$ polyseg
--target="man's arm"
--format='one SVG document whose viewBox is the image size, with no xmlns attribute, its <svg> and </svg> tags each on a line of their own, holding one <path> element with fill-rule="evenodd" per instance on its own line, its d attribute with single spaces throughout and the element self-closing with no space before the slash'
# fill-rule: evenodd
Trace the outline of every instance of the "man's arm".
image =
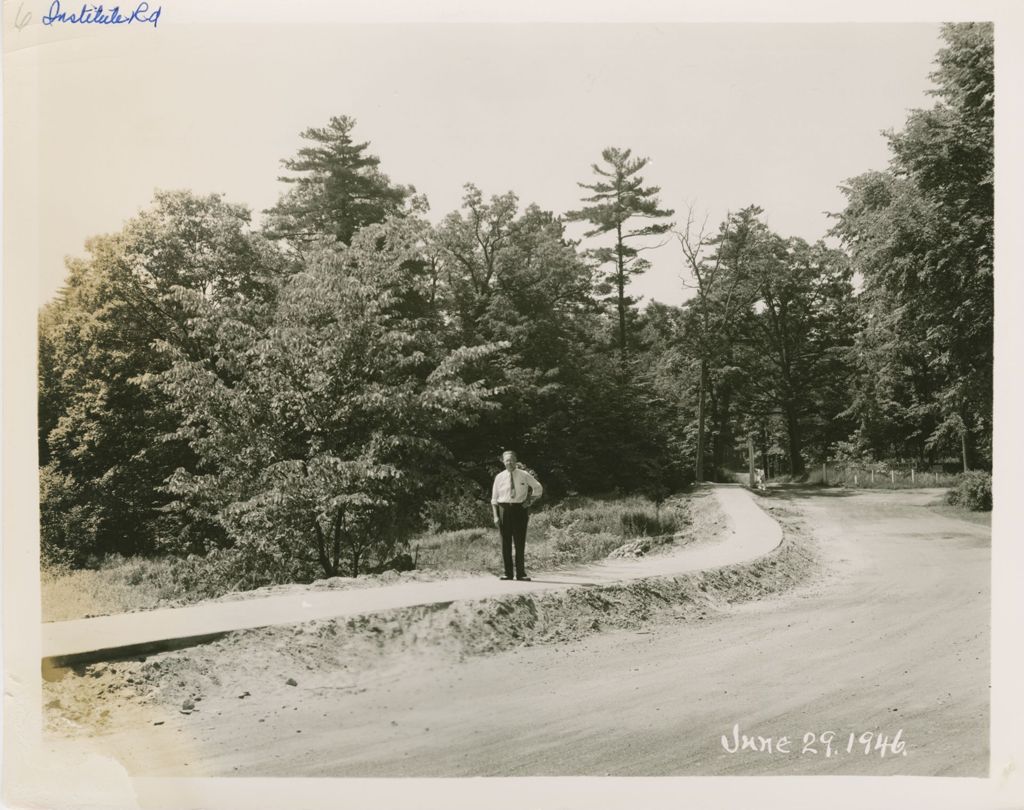
<svg viewBox="0 0 1024 810">
<path fill-rule="evenodd" d="M 493 517 L 494 526 L 499 526 L 499 512 L 497 502 L 497 476 L 492 485 L 492 497 L 491 502 Z"/>
<path fill-rule="evenodd" d="M 528 496 L 524 504 L 528 506 L 541 497 L 543 493 L 543 487 L 534 477 L 524 472 L 524 476 L 527 480 L 527 484 L 529 488 Z"/>
</svg>

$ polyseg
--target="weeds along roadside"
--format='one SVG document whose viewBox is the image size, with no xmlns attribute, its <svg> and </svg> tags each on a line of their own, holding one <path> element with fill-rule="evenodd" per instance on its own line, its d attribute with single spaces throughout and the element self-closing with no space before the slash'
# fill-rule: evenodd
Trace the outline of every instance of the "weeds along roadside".
<svg viewBox="0 0 1024 810">
<path fill-rule="evenodd" d="M 244 592 L 230 576 L 225 576 L 211 560 L 210 572 L 204 577 L 204 558 L 126 558 L 113 554 L 94 568 L 73 570 L 43 567 L 41 574 L 43 621 L 59 621 L 193 603 Z M 535 570 L 552 569 L 599 560 L 633 540 L 642 538 L 666 540 L 686 528 L 691 522 L 691 496 L 680 495 L 657 504 L 641 496 L 610 498 L 572 497 L 534 514 L 530 523 L 528 550 L 530 564 Z M 441 578 L 447 573 L 489 573 L 499 569 L 500 551 L 493 526 L 485 526 L 427 533 L 411 540 L 410 553 L 416 555 L 416 579 Z M 365 576 L 350 585 L 392 584 L 394 576 Z M 311 584 L 314 580 L 285 579 L 265 586 Z M 481 508 L 480 515 L 489 515 L 489 509 Z"/>
<path fill-rule="evenodd" d="M 445 663 L 526 646 L 571 642 L 603 630 L 639 630 L 659 622 L 705 622 L 724 614 L 728 606 L 784 593 L 813 579 L 821 569 L 816 547 L 797 514 L 787 506 L 771 505 L 770 511 L 783 527 L 784 541 L 776 550 L 750 563 L 671 577 L 659 577 L 605 586 L 580 587 L 553 593 L 519 594 L 439 605 L 404 608 L 349 618 L 243 631 L 200 647 L 150 656 L 146 661 L 121 661 L 76 668 L 75 675 L 44 686 L 51 728 L 70 728 L 62 716 L 84 728 L 103 726 L 102 708 L 123 699 L 151 706 L 154 711 L 175 713 L 183 700 L 236 697 L 244 691 L 253 693 L 270 691 L 290 673 L 298 673 L 303 684 L 342 676 L 358 690 L 381 672 L 400 673 L 403 668 L 419 667 L 431 660 Z"/>
</svg>

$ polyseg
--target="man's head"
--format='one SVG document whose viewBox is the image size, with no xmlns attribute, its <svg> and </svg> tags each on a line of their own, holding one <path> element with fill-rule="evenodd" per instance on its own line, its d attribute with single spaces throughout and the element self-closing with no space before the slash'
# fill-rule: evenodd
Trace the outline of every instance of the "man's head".
<svg viewBox="0 0 1024 810">
<path fill-rule="evenodd" d="M 516 452 L 507 449 L 502 455 L 502 462 L 506 470 L 510 471 L 516 467 L 517 459 Z"/>
</svg>

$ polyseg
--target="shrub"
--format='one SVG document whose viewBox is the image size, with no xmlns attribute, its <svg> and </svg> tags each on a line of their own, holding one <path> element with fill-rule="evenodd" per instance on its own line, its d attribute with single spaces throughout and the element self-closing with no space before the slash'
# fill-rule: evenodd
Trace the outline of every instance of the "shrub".
<svg viewBox="0 0 1024 810">
<path fill-rule="evenodd" d="M 947 494 L 947 502 L 953 505 L 973 511 L 991 511 L 992 504 L 991 474 L 981 471 L 970 471 L 961 474 L 958 478 L 956 485 Z"/>
<path fill-rule="evenodd" d="M 578 522 L 573 522 L 567 525 L 548 527 L 543 542 L 550 547 L 553 563 L 557 565 L 591 561 L 604 558 L 609 552 L 620 544 L 621 540 L 617 535 L 607 532 L 592 532 L 584 530 Z"/>
<path fill-rule="evenodd" d="M 204 556 L 194 555 L 174 561 L 173 576 L 178 585 L 193 598 L 212 598 L 236 591 L 244 591 L 266 586 L 312 581 L 321 572 L 315 562 L 292 555 L 285 555 L 270 546 L 260 549 L 249 546 L 226 549 L 215 549 Z"/>
<path fill-rule="evenodd" d="M 445 488 L 437 497 L 425 502 L 421 510 L 421 521 L 430 533 L 435 533 L 487 527 L 491 526 L 491 511 L 489 502 L 480 498 L 468 486 L 462 487 L 453 486 Z"/>
<path fill-rule="evenodd" d="M 638 510 L 624 512 L 620 518 L 622 536 L 629 538 L 642 537 L 653 537 L 677 533 L 681 522 L 675 510 L 668 509 L 653 513 L 646 510 L 642 511 Z"/>
</svg>

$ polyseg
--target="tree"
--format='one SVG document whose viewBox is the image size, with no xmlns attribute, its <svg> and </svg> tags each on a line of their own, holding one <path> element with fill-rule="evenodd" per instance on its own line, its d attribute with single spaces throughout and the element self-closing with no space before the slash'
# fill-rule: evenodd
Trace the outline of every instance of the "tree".
<svg viewBox="0 0 1024 810">
<path fill-rule="evenodd" d="M 786 446 L 791 473 L 802 474 L 807 447 L 822 456 L 834 442 L 846 436 L 840 414 L 848 405 L 844 398 L 849 374 L 845 355 L 855 329 L 851 276 L 846 256 L 819 243 L 811 245 L 797 238 L 785 239 L 767 229 L 758 206 L 750 206 L 726 218 L 714 235 L 688 215 L 686 230 L 678 236 L 696 294 L 683 308 L 677 338 L 682 362 L 690 365 L 681 379 L 697 387 L 698 394 L 685 404 L 696 413 L 694 450 L 698 478 L 705 473 L 705 420 L 709 415 L 713 467 L 717 469 L 737 460 L 736 435 L 754 435 L 765 452 L 771 438 Z"/>
<path fill-rule="evenodd" d="M 367 153 L 369 142 L 356 143 L 351 134 L 357 122 L 349 116 L 331 117 L 326 127 L 305 129 L 300 136 L 311 143 L 299 149 L 296 157 L 282 160 L 283 167 L 297 175 L 279 177 L 280 181 L 293 186 L 276 205 L 265 212 L 268 216 L 265 229 L 269 237 L 286 239 L 297 249 L 326 236 L 347 245 L 357 231 L 367 225 L 381 222 L 388 216 L 398 213 L 415 189 L 393 185 L 388 177 L 380 171 L 378 157 Z"/>
<path fill-rule="evenodd" d="M 585 233 L 586 238 L 614 233 L 614 246 L 594 249 L 590 253 L 598 263 L 613 265 L 604 278 L 612 291 L 618 314 L 618 344 L 620 359 L 624 365 L 627 354 L 627 316 L 636 302 L 625 292 L 629 279 L 642 273 L 650 264 L 639 255 L 645 246 L 634 246 L 633 242 L 668 232 L 673 224 L 653 221 L 670 217 L 674 211 L 659 208 L 658 194 L 661 188 L 654 186 L 645 187 L 643 178 L 639 173 L 649 162 L 649 158 L 632 158 L 631 150 L 610 147 L 601 152 L 605 165 L 592 164 L 592 171 L 601 178 L 592 184 L 578 183 L 579 187 L 592 191 L 593 195 L 583 198 L 583 202 L 591 204 L 565 214 L 569 221 L 588 221 L 593 227 Z M 631 227 L 630 222 L 638 219 L 646 223 Z"/>
<path fill-rule="evenodd" d="M 747 355 L 739 362 L 745 371 L 740 389 L 749 418 L 780 414 L 784 426 L 792 475 L 804 473 L 804 451 L 813 438 L 818 457 L 825 457 L 831 444 L 848 435 L 838 414 L 844 411 L 848 374 L 846 359 L 854 331 L 853 292 L 849 262 L 842 252 L 828 248 L 821 242 L 811 245 L 797 237 L 786 240 L 771 234 L 767 250 L 745 270 L 756 298 L 743 322 L 744 339 L 740 345 Z"/>
<path fill-rule="evenodd" d="M 197 358 L 216 350 L 215 342 L 200 342 L 188 327 L 188 313 L 179 305 L 182 294 L 199 296 L 213 308 L 244 299 L 249 317 L 255 317 L 271 298 L 282 263 L 273 247 L 248 232 L 249 211 L 216 195 L 199 197 L 187 192 L 157 192 L 153 206 L 126 223 L 121 232 L 88 240 L 89 258 L 70 260 L 67 285 L 40 315 L 39 366 L 39 435 L 42 472 L 41 514 L 44 551 L 79 564 L 104 553 L 149 553 L 165 542 L 191 547 L 205 542 L 203 525 L 185 523 L 164 511 L 168 498 L 159 489 L 174 468 L 193 464 L 191 452 L 180 442 L 162 440 L 177 424 L 163 397 L 139 384 L 144 377 L 167 368 L 153 346 L 157 340 L 176 346 L 186 355 Z"/>
<path fill-rule="evenodd" d="M 687 305 L 684 334 L 699 364 L 694 471 L 697 482 L 705 479 L 706 401 L 710 391 L 714 404 L 717 440 L 715 444 L 714 468 L 722 465 L 731 434 L 729 404 L 734 365 L 732 356 L 741 314 L 752 305 L 755 293 L 748 282 L 747 266 L 755 260 L 764 243 L 767 230 L 757 218 L 761 210 L 752 206 L 734 215 L 728 215 L 715 234 L 708 231 L 706 221 L 698 227 L 692 211 L 688 213 L 685 232 L 676 233 L 695 295 Z M 717 386 L 721 396 L 714 395 Z"/>
<path fill-rule="evenodd" d="M 200 458 L 197 471 L 178 470 L 169 487 L 182 504 L 221 526 L 232 542 L 237 566 L 248 578 L 291 578 L 315 565 L 327 576 L 362 573 L 370 562 L 383 562 L 416 526 L 418 509 L 448 453 L 440 437 L 454 425 L 472 423 L 488 405 L 489 392 L 480 382 L 465 382 L 460 375 L 465 365 L 480 361 L 501 346 L 444 347 L 431 301 L 430 280 L 421 240 L 424 229 L 410 220 L 394 220 L 362 229 L 347 248 L 319 250 L 307 257 L 304 269 L 286 281 L 269 325 L 256 330 L 238 321 L 237 314 L 214 310 L 193 296 L 195 329 L 227 335 L 217 361 L 195 361 L 174 347 L 164 347 L 173 361 L 169 370 L 154 381 L 181 416 L 178 434 Z"/>
<path fill-rule="evenodd" d="M 452 314 L 456 317 L 462 341 L 473 343 L 492 328 L 486 320 L 499 271 L 509 266 L 505 255 L 512 246 L 513 224 L 518 211 L 518 197 L 512 192 L 490 197 L 486 202 L 480 189 L 468 182 L 464 187 L 463 210 L 449 213 L 436 231 L 436 243 L 443 261 L 443 273 L 451 299 Z"/>
<path fill-rule="evenodd" d="M 486 414 L 475 429 L 452 439 L 479 484 L 494 474 L 483 462 L 494 457 L 501 447 L 514 446 L 539 467 L 553 490 L 579 487 L 581 474 L 589 479 L 593 448 L 579 447 L 580 420 L 592 418 L 606 397 L 590 392 L 589 345 L 597 307 L 591 296 L 592 272 L 566 237 L 563 224 L 552 214 L 532 204 L 520 213 L 514 193 L 491 196 L 486 202 L 477 187 L 467 184 L 462 210 L 450 213 L 437 230 L 435 242 L 446 300 L 447 320 L 455 326 L 458 340 L 469 343 L 503 341 L 509 348 L 490 357 L 481 374 L 497 391 L 495 400 L 502 407 Z"/>
<path fill-rule="evenodd" d="M 871 321 L 870 338 L 858 344 L 859 384 L 856 413 L 861 423 L 860 437 L 881 453 L 884 430 L 878 420 L 894 412 L 908 429 L 900 451 L 912 454 L 959 451 L 965 469 L 979 462 L 985 466 L 991 462 L 993 327 L 993 128 L 994 94 L 992 25 L 985 22 L 944 25 L 945 47 L 938 52 L 936 69 L 931 75 L 939 101 L 932 109 L 912 111 L 902 132 L 887 133 L 892 156 L 889 170 L 859 175 L 842 187 L 848 202 L 833 232 L 850 248 L 856 269 L 864 276 L 864 319 Z M 879 384 L 895 406 L 879 409 L 871 404 L 873 387 Z"/>
</svg>

